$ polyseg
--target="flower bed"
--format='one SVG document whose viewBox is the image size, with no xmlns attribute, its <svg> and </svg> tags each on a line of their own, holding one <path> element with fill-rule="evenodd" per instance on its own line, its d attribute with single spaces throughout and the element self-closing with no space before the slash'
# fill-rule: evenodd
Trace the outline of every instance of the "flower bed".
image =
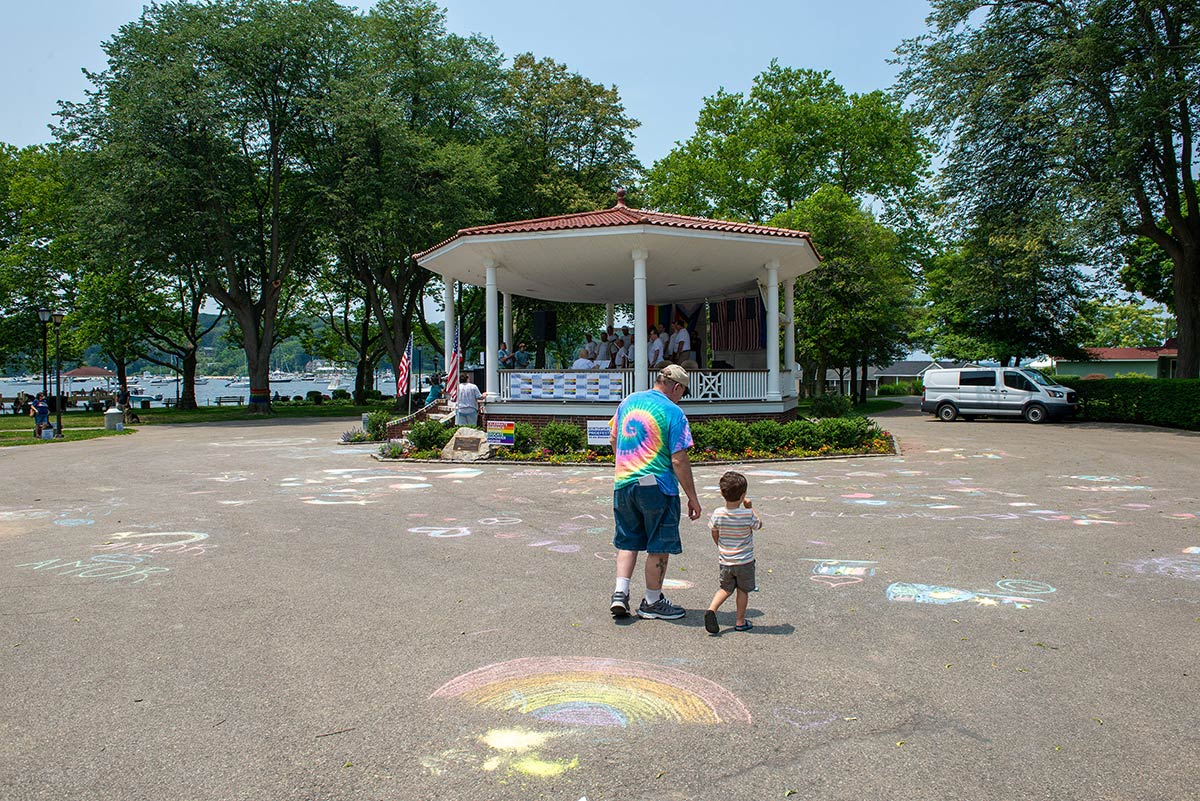
<svg viewBox="0 0 1200 801">
<path fill-rule="evenodd" d="M 896 452 L 893 437 L 870 419 L 858 416 L 817 420 L 801 419 L 782 424 L 774 421 L 764 421 L 747 426 L 733 421 L 722 420 L 692 425 L 693 446 L 689 453 L 692 462 L 729 462 L 753 460 L 786 460 L 834 456 L 891 454 Z M 540 433 L 524 423 L 516 425 L 515 446 L 492 448 L 492 461 L 562 464 L 612 464 L 613 456 L 609 446 L 582 446 L 581 438 L 570 436 L 549 426 Z M 390 459 L 439 459 L 442 448 L 453 434 L 453 429 L 435 430 L 431 428 L 420 432 L 413 443 L 392 442 L 380 447 L 379 457 Z"/>
</svg>

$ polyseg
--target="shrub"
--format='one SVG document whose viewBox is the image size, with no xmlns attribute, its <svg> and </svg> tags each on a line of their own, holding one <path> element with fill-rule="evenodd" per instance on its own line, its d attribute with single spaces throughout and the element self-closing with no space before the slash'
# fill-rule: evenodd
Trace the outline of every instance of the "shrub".
<svg viewBox="0 0 1200 801">
<path fill-rule="evenodd" d="M 371 401 L 373 400 L 377 401 L 383 399 L 383 394 L 381 390 L 377 389 L 367 389 L 363 391 L 363 396 L 365 401 Z"/>
<path fill-rule="evenodd" d="M 423 421 L 415 424 L 408 431 L 406 436 L 411 446 L 417 450 L 442 449 L 448 443 L 453 436 L 455 430 L 435 421 Z"/>
<path fill-rule="evenodd" d="M 295 402 L 301 402 L 305 401 L 305 397 L 300 395 L 296 395 L 292 397 L 292 401 Z"/>
<path fill-rule="evenodd" d="M 729 419 L 719 419 L 696 425 L 692 427 L 693 438 L 694 444 L 702 450 L 711 450 L 741 453 L 752 444 L 749 429 L 743 424 Z M 701 430 L 697 441 L 697 429 Z"/>
<path fill-rule="evenodd" d="M 877 393 L 878 396 L 896 396 L 919 395 L 923 393 L 923 382 L 919 380 L 909 382 L 901 382 L 894 384 L 883 384 L 878 386 Z"/>
<path fill-rule="evenodd" d="M 392 413 L 388 410 L 379 410 L 368 413 L 367 419 L 366 432 L 373 441 L 384 440 L 387 436 L 387 425 L 393 417 Z"/>
<path fill-rule="evenodd" d="M 815 427 L 822 442 L 835 450 L 845 450 L 859 447 L 878 433 L 878 428 L 874 422 L 864 417 L 846 417 L 842 418 L 828 418 L 818 421 Z"/>
<path fill-rule="evenodd" d="M 1200 380 L 1137 378 L 1120 378 L 1101 381 L 1059 376 L 1058 382 L 1077 391 L 1083 418 L 1099 421 L 1140 423 L 1200 431 Z"/>
<path fill-rule="evenodd" d="M 323 401 L 323 394 L 318 390 L 311 390 L 306 393 L 306 400 L 316 405 L 320 405 Z"/>
<path fill-rule="evenodd" d="M 844 416 L 850 412 L 852 403 L 848 396 L 837 393 L 826 393 L 813 398 L 811 410 L 814 417 L 821 418 L 836 418 Z"/>
<path fill-rule="evenodd" d="M 821 433 L 814 421 L 806 419 L 797 419 L 782 425 L 782 435 L 784 446 L 789 449 L 799 449 L 809 451 L 817 451 L 823 443 Z"/>
<path fill-rule="evenodd" d="M 583 429 L 578 426 L 564 423 L 548 423 L 540 432 L 540 440 L 543 447 L 554 454 L 565 454 L 582 450 L 585 446 L 585 437 Z"/>
<path fill-rule="evenodd" d="M 518 422 L 514 426 L 514 444 L 511 450 L 518 453 L 530 453 L 536 448 L 538 440 L 537 430 L 529 423 Z"/>
<path fill-rule="evenodd" d="M 785 440 L 783 426 L 775 420 L 765 420 L 751 423 L 747 428 L 751 441 L 751 447 L 757 450 L 777 450 L 783 446 Z"/>
<path fill-rule="evenodd" d="M 360 429 L 352 429 L 341 434 L 341 442 L 346 443 L 353 443 L 370 441 L 370 437 L 368 433 Z"/>
<path fill-rule="evenodd" d="M 348 400 L 352 397 L 349 391 L 342 389 L 335 389 L 331 391 L 331 396 L 332 400 Z"/>
</svg>

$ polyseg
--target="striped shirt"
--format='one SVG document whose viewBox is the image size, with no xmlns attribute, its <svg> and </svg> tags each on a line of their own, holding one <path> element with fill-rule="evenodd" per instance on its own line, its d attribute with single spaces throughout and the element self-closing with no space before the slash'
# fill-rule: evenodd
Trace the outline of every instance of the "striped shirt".
<svg viewBox="0 0 1200 801">
<path fill-rule="evenodd" d="M 719 562 L 723 565 L 745 564 L 754 561 L 753 540 L 753 531 L 762 528 L 762 522 L 753 510 L 740 506 L 736 508 L 720 507 L 713 512 L 709 527 L 718 531 Z"/>
</svg>

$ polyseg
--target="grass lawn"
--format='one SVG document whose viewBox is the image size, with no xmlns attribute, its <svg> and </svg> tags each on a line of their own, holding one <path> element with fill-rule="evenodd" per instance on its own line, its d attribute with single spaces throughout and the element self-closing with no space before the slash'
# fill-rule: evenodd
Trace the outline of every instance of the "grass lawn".
<svg viewBox="0 0 1200 801">
<path fill-rule="evenodd" d="M 359 419 L 363 413 L 391 408 L 386 405 L 357 405 L 325 403 L 319 406 L 308 405 L 296 406 L 276 404 L 274 415 L 265 417 L 252 416 L 247 413 L 245 406 L 201 407 L 194 410 L 181 410 L 164 408 L 136 409 L 140 425 L 219 422 L 245 420 L 269 420 L 285 418 L 348 418 Z M 104 417 L 102 413 L 68 411 L 63 414 L 63 428 L 68 432 L 73 428 L 104 427 Z M 26 416 L 5 415 L 0 417 L 0 432 L 13 430 L 32 431 L 32 419 Z M 396 412 L 397 417 L 404 415 L 400 412 Z"/>
<path fill-rule="evenodd" d="M 88 428 L 70 429 L 64 423 L 64 435 L 62 439 L 46 440 L 35 439 L 32 435 L 32 425 L 27 425 L 20 429 L 0 429 L 0 447 L 32 445 L 51 445 L 55 443 L 93 439 L 102 437 L 119 436 L 134 433 L 136 429 L 126 428 L 122 431 L 108 431 L 101 428 Z"/>
</svg>

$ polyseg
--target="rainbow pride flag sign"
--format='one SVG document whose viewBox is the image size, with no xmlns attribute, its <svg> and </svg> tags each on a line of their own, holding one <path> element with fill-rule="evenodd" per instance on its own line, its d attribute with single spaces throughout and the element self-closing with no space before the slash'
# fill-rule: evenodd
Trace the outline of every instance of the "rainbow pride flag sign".
<svg viewBox="0 0 1200 801">
<path fill-rule="evenodd" d="M 513 446 L 515 439 L 515 423 L 511 421 L 492 420 L 488 419 L 486 427 L 486 438 L 489 445 Z"/>
</svg>

